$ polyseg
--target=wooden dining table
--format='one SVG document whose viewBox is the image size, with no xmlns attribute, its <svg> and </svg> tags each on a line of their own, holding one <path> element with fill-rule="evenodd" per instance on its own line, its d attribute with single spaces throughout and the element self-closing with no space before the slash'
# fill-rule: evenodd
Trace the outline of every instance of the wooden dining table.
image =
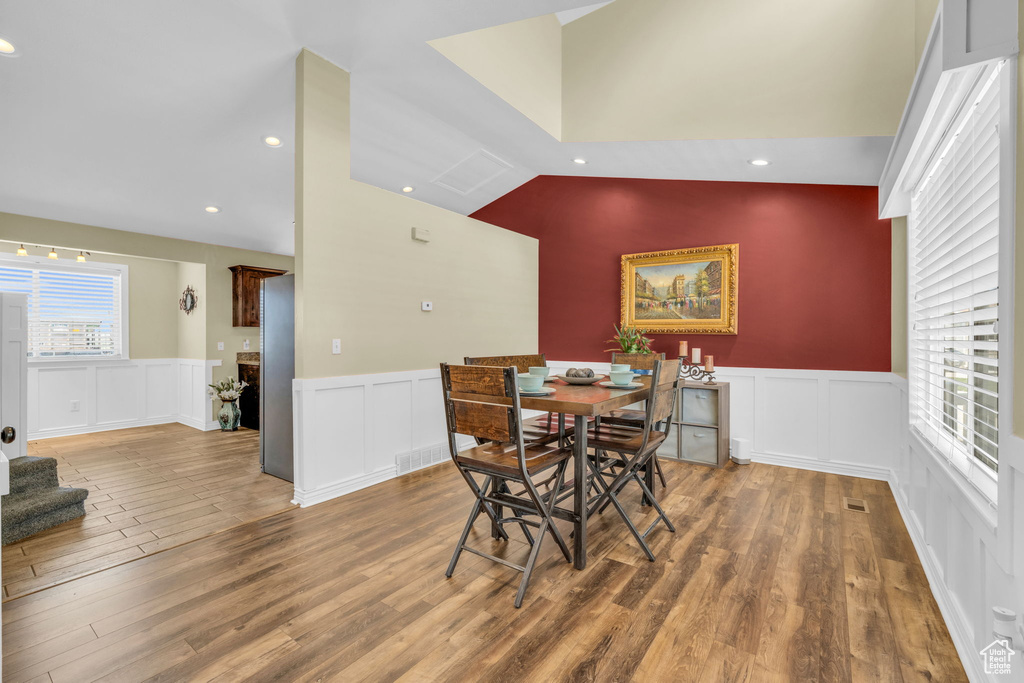
<svg viewBox="0 0 1024 683">
<path fill-rule="evenodd" d="M 587 436 L 588 418 L 601 416 L 615 410 L 647 399 L 650 391 L 651 376 L 639 376 L 633 381 L 643 384 L 642 388 L 620 389 L 605 387 L 598 384 L 584 385 L 571 385 L 558 378 L 544 386 L 555 389 L 554 393 L 544 396 L 520 396 L 520 408 L 573 416 L 574 435 L 573 448 L 574 463 L 572 521 L 574 529 L 574 567 L 581 570 L 586 567 L 587 525 L 588 510 L 587 499 L 588 482 L 587 451 Z"/>
</svg>

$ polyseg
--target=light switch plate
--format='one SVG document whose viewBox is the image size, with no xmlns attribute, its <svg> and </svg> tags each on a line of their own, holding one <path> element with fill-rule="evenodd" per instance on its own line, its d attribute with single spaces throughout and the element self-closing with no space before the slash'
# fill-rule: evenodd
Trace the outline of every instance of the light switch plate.
<svg viewBox="0 0 1024 683">
<path fill-rule="evenodd" d="M 428 301 L 425 301 L 421 302 L 421 310 L 424 311 L 428 311 L 428 312 L 433 310 L 432 306 L 432 302 Z"/>
<path fill-rule="evenodd" d="M 225 348 L 225 346 L 224 342 L 217 342 L 217 350 L 223 351 Z"/>
<path fill-rule="evenodd" d="M 78 412 L 80 409 L 80 400 L 70 400 L 70 412 Z"/>
<path fill-rule="evenodd" d="M 341 339 L 332 339 L 332 354 L 337 355 L 341 354 Z"/>
<path fill-rule="evenodd" d="M 243 342 L 243 350 L 247 352 L 250 348 L 250 341 L 246 338 Z"/>
</svg>

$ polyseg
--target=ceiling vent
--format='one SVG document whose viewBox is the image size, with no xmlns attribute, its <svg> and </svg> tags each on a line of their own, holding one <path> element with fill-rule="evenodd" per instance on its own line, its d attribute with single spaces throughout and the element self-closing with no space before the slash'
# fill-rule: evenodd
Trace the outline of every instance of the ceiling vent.
<svg viewBox="0 0 1024 683">
<path fill-rule="evenodd" d="M 432 183 L 463 196 L 467 195 L 511 169 L 511 165 L 487 151 L 479 150 L 434 179 Z"/>
</svg>

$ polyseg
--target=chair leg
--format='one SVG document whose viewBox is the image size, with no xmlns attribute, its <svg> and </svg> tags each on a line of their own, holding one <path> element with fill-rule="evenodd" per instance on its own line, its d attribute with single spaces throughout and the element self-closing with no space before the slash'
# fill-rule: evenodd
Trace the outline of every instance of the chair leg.
<svg viewBox="0 0 1024 683">
<path fill-rule="evenodd" d="M 552 520 L 549 525 L 552 535 L 563 554 L 567 562 L 572 563 L 572 556 L 560 532 Z M 564 462 L 559 466 L 559 470 L 554 491 L 560 490 L 563 482 L 566 469 L 566 463 Z M 556 496 L 552 494 L 547 511 L 549 519 L 557 501 Z"/>
<path fill-rule="evenodd" d="M 536 540 L 532 548 L 527 562 L 524 568 L 523 576 L 515 598 L 514 607 L 520 608 L 541 547 L 542 542 L 549 525 L 549 520 L 545 519 L 541 522 Z"/>
<path fill-rule="evenodd" d="M 480 512 L 483 501 L 478 497 L 473 507 L 455 550 L 445 575 L 447 578 L 451 578 L 468 536 L 473 524 Z"/>
<path fill-rule="evenodd" d="M 507 488 L 503 479 L 494 478 L 492 484 L 491 489 L 493 493 L 499 492 L 506 488 Z M 501 537 L 500 533 L 502 530 L 496 521 L 492 521 L 491 526 L 491 537 L 497 539 Z M 497 517 L 500 518 L 503 514 L 503 506 L 495 505 L 494 510 Z"/>
<path fill-rule="evenodd" d="M 667 483 L 662 467 L 660 463 L 660 459 L 655 455 L 653 459 L 656 470 L 663 487 L 667 488 Z"/>
<path fill-rule="evenodd" d="M 607 494 L 610 500 L 622 518 L 649 561 L 653 562 L 655 558 L 643 536 L 635 526 L 625 510 L 617 498 L 614 491 L 609 490 Z"/>
<path fill-rule="evenodd" d="M 666 525 L 670 532 L 675 532 L 675 528 L 661 507 L 655 499 L 642 479 L 634 474 L 634 477 L 650 501 L 651 505 L 655 508 L 660 518 Z M 658 520 L 655 521 L 644 535 L 646 536 L 654 526 Z"/>
</svg>

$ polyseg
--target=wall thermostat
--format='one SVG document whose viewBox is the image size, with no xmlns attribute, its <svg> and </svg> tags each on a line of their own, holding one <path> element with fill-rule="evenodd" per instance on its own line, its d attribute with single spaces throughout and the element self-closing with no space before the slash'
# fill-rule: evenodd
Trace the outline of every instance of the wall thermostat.
<svg viewBox="0 0 1024 683">
<path fill-rule="evenodd" d="M 427 229 L 414 227 L 411 229 L 412 235 L 412 239 L 416 241 L 424 242 L 425 243 L 430 241 L 430 231 Z"/>
</svg>

